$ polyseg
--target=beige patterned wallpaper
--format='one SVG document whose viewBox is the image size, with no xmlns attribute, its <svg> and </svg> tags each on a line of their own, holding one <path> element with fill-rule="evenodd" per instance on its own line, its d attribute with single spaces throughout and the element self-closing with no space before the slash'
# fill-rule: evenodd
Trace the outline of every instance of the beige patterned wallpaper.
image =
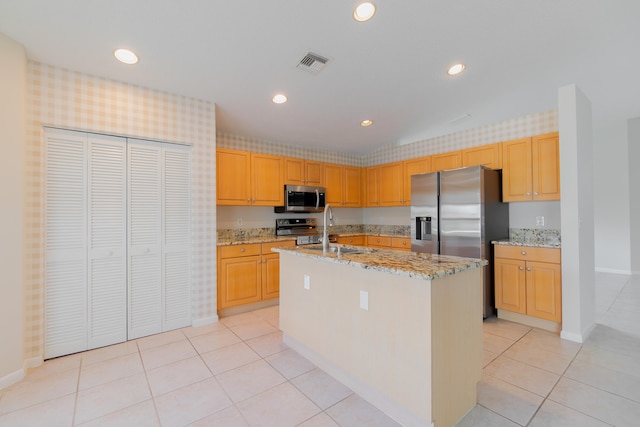
<svg viewBox="0 0 640 427">
<path fill-rule="evenodd" d="M 362 156 L 311 149 L 299 146 L 291 146 L 276 142 L 254 139 L 233 135 L 218 133 L 217 142 L 218 147 L 230 148 L 293 157 L 357 166 L 369 166 L 398 161 L 444 152 L 557 131 L 558 127 L 558 117 L 557 110 L 550 110 L 471 129 L 404 145 L 390 144 L 382 147 L 375 151 Z"/>
<path fill-rule="evenodd" d="M 31 61 L 28 65 L 27 89 L 26 181 L 25 270 L 25 358 L 39 357 L 43 354 L 44 302 L 43 262 L 44 258 L 43 187 L 43 127 L 47 126 L 84 131 L 192 145 L 192 215 L 193 219 L 192 256 L 192 309 L 194 320 L 211 318 L 216 315 L 216 240 L 215 150 L 216 146 L 215 123 L 215 105 L 211 102 L 179 96 L 69 71 Z"/>
</svg>

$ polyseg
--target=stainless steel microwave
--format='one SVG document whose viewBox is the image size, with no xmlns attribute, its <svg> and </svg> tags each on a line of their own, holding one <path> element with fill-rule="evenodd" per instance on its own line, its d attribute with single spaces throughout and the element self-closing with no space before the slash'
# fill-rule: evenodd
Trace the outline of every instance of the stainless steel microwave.
<svg viewBox="0 0 640 427">
<path fill-rule="evenodd" d="M 324 187 L 306 186 L 284 185 L 284 199 L 285 205 L 275 207 L 274 209 L 276 213 L 293 212 L 303 213 L 312 212 L 323 212 L 326 202 L 326 190 Z"/>
</svg>

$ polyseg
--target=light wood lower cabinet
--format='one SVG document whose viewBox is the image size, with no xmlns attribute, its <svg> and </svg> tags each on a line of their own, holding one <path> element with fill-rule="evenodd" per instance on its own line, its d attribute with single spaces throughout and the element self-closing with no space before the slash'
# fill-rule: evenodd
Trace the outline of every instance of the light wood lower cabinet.
<svg viewBox="0 0 640 427">
<path fill-rule="evenodd" d="M 562 308 L 561 297 L 562 293 L 561 278 L 560 249 L 519 246 L 496 245 L 494 265 L 495 273 L 495 302 L 496 308 L 557 322 L 562 322 Z"/>
<path fill-rule="evenodd" d="M 401 237 L 379 236 L 366 236 L 366 242 L 367 246 L 388 249 L 403 250 L 410 251 L 411 247 L 411 242 L 410 238 Z"/>
<path fill-rule="evenodd" d="M 279 254 L 271 251 L 271 247 L 282 246 L 295 246 L 295 241 L 278 242 L 223 246 L 218 248 L 218 298 L 217 309 L 223 309 L 229 307 L 261 301 L 279 296 Z"/>
<path fill-rule="evenodd" d="M 337 239 L 337 243 L 339 244 L 343 244 L 357 246 L 365 246 L 366 244 L 366 239 L 364 235 L 360 235 L 358 236 L 346 236 L 340 237 L 340 235 Z"/>
</svg>

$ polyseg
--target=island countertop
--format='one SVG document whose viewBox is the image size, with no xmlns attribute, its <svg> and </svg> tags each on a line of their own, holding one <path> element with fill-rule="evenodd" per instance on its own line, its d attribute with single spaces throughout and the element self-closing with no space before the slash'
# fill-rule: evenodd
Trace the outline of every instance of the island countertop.
<svg viewBox="0 0 640 427">
<path fill-rule="evenodd" d="M 468 258 L 392 250 L 342 245 L 331 245 L 342 249 L 340 254 L 333 252 L 322 253 L 321 245 L 305 245 L 294 247 L 281 247 L 273 248 L 272 251 L 292 254 L 298 256 L 308 257 L 332 263 L 346 264 L 355 268 L 368 269 L 409 277 L 431 280 L 455 274 L 462 271 L 481 267 L 488 264 L 487 260 Z M 353 250 L 357 252 L 347 252 Z"/>
</svg>

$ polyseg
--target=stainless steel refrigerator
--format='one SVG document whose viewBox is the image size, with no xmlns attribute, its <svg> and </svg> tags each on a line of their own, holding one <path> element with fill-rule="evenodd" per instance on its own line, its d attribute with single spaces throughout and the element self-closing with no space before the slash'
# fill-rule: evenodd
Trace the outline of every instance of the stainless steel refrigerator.
<svg viewBox="0 0 640 427">
<path fill-rule="evenodd" d="M 493 248 L 491 241 L 509 237 L 509 214 L 508 203 L 501 203 L 501 172 L 488 169 L 481 166 L 470 167 L 411 176 L 411 219 L 412 251 L 437 254 L 486 259 L 490 264 L 484 267 L 483 282 L 483 317 L 487 317 L 494 313 Z"/>
</svg>

